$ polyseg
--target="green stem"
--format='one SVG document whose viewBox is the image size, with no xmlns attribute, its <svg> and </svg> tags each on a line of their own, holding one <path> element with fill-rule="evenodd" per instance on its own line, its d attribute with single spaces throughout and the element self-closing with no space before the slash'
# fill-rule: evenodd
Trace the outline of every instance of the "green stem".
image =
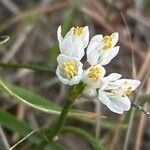
<svg viewBox="0 0 150 150">
<path fill-rule="evenodd" d="M 47 67 L 41 67 L 34 65 L 23 64 L 11 63 L 0 63 L 0 67 L 14 68 L 18 69 L 23 68 L 29 69 L 35 71 L 49 73 L 54 74 L 55 72 L 51 70 Z"/>
<path fill-rule="evenodd" d="M 146 111 L 140 106 L 133 103 L 132 102 L 132 107 L 133 107 L 137 110 L 143 113 L 147 116 L 150 117 L 150 112 Z"/>
<path fill-rule="evenodd" d="M 58 134 L 62 127 L 67 117 L 67 115 L 73 103 L 74 102 L 68 99 L 66 99 L 64 106 L 59 117 L 57 123 L 56 121 L 55 127 L 51 130 L 47 136 L 48 140 L 51 141 L 52 141 L 54 137 Z"/>
<path fill-rule="evenodd" d="M 47 137 L 49 141 L 52 141 L 55 136 L 59 133 L 67 117 L 67 115 L 71 107 L 74 102 L 81 94 L 85 86 L 83 83 L 79 83 L 78 85 L 71 86 L 69 90 L 68 96 L 65 102 L 62 110 L 57 122 L 56 123 L 54 127 L 54 128 L 51 129 L 51 126 L 50 128 L 50 132 L 48 132 Z"/>
</svg>

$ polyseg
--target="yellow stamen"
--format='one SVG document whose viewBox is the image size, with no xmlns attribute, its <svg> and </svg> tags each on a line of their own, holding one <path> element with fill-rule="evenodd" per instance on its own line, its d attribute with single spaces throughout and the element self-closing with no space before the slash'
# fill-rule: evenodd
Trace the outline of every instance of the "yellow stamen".
<svg viewBox="0 0 150 150">
<path fill-rule="evenodd" d="M 132 86 L 130 85 L 128 85 L 128 89 L 127 87 L 126 92 L 125 90 L 123 94 L 122 97 L 129 96 L 131 95 L 132 91 Z M 125 84 L 128 84 L 126 81 Z"/>
<path fill-rule="evenodd" d="M 108 35 L 106 35 L 105 37 L 104 35 L 103 41 L 104 43 L 103 50 L 108 50 L 106 49 L 112 48 L 112 37 Z"/>
<path fill-rule="evenodd" d="M 112 47 L 112 42 L 107 42 L 109 43 L 106 43 L 103 47 L 104 50 L 106 50 Z"/>
<path fill-rule="evenodd" d="M 123 93 L 127 96 L 131 95 L 132 91 L 132 87 L 130 86 L 129 85 L 128 89 Z"/>
<path fill-rule="evenodd" d="M 78 27 L 74 27 L 73 33 L 77 36 L 79 36 L 83 34 L 84 32 L 83 27 L 77 26 Z"/>
<path fill-rule="evenodd" d="M 90 67 L 88 76 L 90 77 L 88 78 L 95 78 L 93 79 L 97 80 L 99 79 L 99 75 L 101 71 L 99 66 L 94 66 Z"/>
<path fill-rule="evenodd" d="M 108 35 L 106 35 L 105 37 L 104 35 L 103 42 L 107 43 L 105 42 L 109 41 L 112 41 L 112 37 Z"/>
<path fill-rule="evenodd" d="M 62 67 L 63 67 L 64 74 L 68 76 L 66 77 L 72 78 L 75 74 L 75 61 L 74 60 L 70 60 L 65 62 L 64 62 Z"/>
</svg>

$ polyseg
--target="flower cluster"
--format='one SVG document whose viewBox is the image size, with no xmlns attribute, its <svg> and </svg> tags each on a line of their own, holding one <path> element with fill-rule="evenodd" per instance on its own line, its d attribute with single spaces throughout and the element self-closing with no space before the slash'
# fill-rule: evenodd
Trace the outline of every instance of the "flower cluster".
<svg viewBox="0 0 150 150">
<path fill-rule="evenodd" d="M 131 106 L 131 103 L 128 97 L 131 93 L 133 91 L 140 85 L 140 81 L 138 80 L 124 79 L 120 79 L 121 75 L 117 73 L 113 73 L 105 77 L 106 72 L 103 66 L 108 64 L 119 52 L 119 46 L 116 46 L 120 35 L 116 32 L 109 35 L 104 36 L 100 34 L 95 36 L 89 41 L 89 31 L 88 26 L 82 27 L 76 26 L 78 27 L 72 27 L 68 33 L 62 38 L 61 31 L 61 26 L 57 29 L 57 34 L 59 43 L 60 53 L 57 58 L 58 66 L 56 70 L 56 73 L 60 81 L 67 85 L 72 85 L 80 83 L 78 82 L 82 82 L 87 85 L 83 91 L 91 96 L 97 96 L 100 101 L 104 104 L 112 111 L 116 113 L 121 114 L 125 111 L 129 110 Z M 83 65 L 81 60 L 85 54 L 85 48 L 87 49 L 86 54 L 87 60 L 89 67 L 83 69 Z"/>
</svg>

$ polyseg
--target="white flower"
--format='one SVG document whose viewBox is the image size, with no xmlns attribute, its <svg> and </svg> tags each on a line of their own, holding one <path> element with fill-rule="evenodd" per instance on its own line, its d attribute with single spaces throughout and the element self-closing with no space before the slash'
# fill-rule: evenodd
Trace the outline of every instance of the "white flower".
<svg viewBox="0 0 150 150">
<path fill-rule="evenodd" d="M 98 91 L 98 97 L 100 101 L 104 104 L 112 111 L 116 113 L 121 114 L 124 112 L 122 111 L 128 111 L 130 109 L 131 105 L 130 99 L 128 97 L 132 92 L 133 91 L 140 85 L 140 81 L 139 80 L 125 79 L 118 79 L 122 76 L 114 73 L 103 79 L 103 84 L 99 90 Z"/>
<path fill-rule="evenodd" d="M 87 51 L 87 61 L 88 61 L 90 65 L 100 64 L 102 65 L 106 65 L 118 54 L 119 50 L 119 46 L 116 46 L 115 48 L 116 43 L 117 43 L 119 38 L 119 34 L 116 32 L 112 34 L 110 35 L 111 36 L 107 35 L 103 37 L 100 33 L 99 35 L 95 35 L 91 40 L 88 46 Z"/>
<path fill-rule="evenodd" d="M 71 85 L 78 84 L 80 81 L 81 80 L 83 71 L 82 66 L 83 66 L 81 62 L 75 57 L 68 57 L 62 54 L 60 54 L 57 58 L 58 66 L 56 70 L 57 77 L 58 77 L 61 82 L 67 85 L 67 84 Z"/>
<path fill-rule="evenodd" d="M 82 81 L 89 86 L 93 88 L 99 88 L 101 84 L 102 79 L 104 76 L 106 72 L 105 70 L 101 65 L 97 64 L 97 65 L 89 67 L 88 69 L 84 71 L 83 76 L 83 77 Z"/>
<path fill-rule="evenodd" d="M 73 40 L 74 41 L 77 39 L 79 39 L 83 42 L 84 48 L 87 47 L 89 40 L 89 31 L 88 26 L 83 27 L 79 26 L 75 27 L 72 27 L 69 32 L 68 32 L 64 38 L 62 37 L 61 32 L 61 26 L 59 26 L 57 32 L 57 33 L 59 44 L 61 44 L 64 39 L 69 36 L 71 36 L 71 37 Z"/>
<path fill-rule="evenodd" d="M 89 39 L 89 31 L 87 25 L 86 27 L 82 27 L 76 26 L 78 27 L 72 27 L 69 32 L 68 32 L 64 38 L 62 37 L 61 32 L 61 26 L 59 26 L 57 32 L 58 42 L 59 40 L 59 45 L 61 53 L 67 56 L 72 57 L 76 57 L 80 60 L 84 55 L 85 51 L 84 53 L 84 48 L 88 45 Z"/>
</svg>

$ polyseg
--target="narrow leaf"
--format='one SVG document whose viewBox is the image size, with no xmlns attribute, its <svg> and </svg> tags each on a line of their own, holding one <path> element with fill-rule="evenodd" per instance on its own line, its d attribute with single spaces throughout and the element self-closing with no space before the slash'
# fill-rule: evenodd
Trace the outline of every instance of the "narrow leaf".
<svg viewBox="0 0 150 150">
<path fill-rule="evenodd" d="M 8 94 L 14 97 L 21 102 L 22 102 L 32 107 L 42 111 L 45 112 L 56 115 L 59 115 L 61 111 L 62 108 L 58 105 L 57 105 L 51 101 L 47 100 L 47 99 L 36 94 L 30 91 L 25 89 L 18 86 L 6 84 L 6 83 L 1 77 L 0 84 L 0 90 L 2 90 L 6 92 Z M 77 119 L 80 118 L 85 117 L 83 118 L 91 119 L 93 117 L 97 117 L 102 118 L 102 116 L 98 115 L 95 113 L 84 111 L 83 111 L 72 109 L 69 114 L 69 117 L 72 117 Z"/>
<path fill-rule="evenodd" d="M 32 133 L 32 130 L 28 125 L 26 122 L 22 121 L 16 119 L 15 116 L 9 113 L 2 109 L 0 109 L 0 124 L 4 126 L 13 131 L 17 131 L 20 135 L 24 136 L 28 135 L 31 131 Z M 43 137 L 36 133 L 35 133 L 28 138 L 34 143 L 38 143 L 43 140 Z"/>
</svg>

